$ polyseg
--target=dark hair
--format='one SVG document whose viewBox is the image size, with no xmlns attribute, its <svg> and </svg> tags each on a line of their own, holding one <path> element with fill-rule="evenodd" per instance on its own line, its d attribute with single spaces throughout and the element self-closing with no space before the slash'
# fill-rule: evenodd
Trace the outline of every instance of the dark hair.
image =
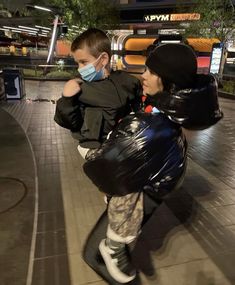
<svg viewBox="0 0 235 285">
<path fill-rule="evenodd" d="M 169 93 L 173 93 L 178 90 L 181 89 L 177 86 L 175 86 L 177 85 L 164 78 L 161 78 L 163 86 L 164 91 L 167 91 Z"/>
<path fill-rule="evenodd" d="M 170 92 L 170 91 L 172 88 L 172 83 L 170 83 L 167 79 L 161 78 L 163 86 L 164 91 Z"/>
<path fill-rule="evenodd" d="M 163 87 L 163 91 L 167 91 L 167 92 L 171 93 L 179 89 L 181 89 L 175 85 L 175 84 L 171 82 L 167 79 L 158 75 L 158 74 L 149 68 L 148 68 L 151 74 L 153 74 L 161 78 Z"/>
<path fill-rule="evenodd" d="M 102 52 L 106 52 L 109 56 L 109 59 L 111 59 L 111 43 L 107 35 L 101 30 L 94 28 L 90 28 L 84 32 L 77 37 L 72 43 L 71 47 L 71 51 L 74 52 L 78 49 L 83 49 L 81 48 L 87 47 L 92 55 L 97 58 Z"/>
</svg>

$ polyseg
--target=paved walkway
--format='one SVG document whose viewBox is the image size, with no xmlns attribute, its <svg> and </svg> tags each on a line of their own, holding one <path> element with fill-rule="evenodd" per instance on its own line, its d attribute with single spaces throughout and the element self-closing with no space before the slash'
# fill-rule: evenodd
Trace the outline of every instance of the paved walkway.
<svg viewBox="0 0 235 285">
<path fill-rule="evenodd" d="M 1 177 L 9 177 L 20 178 L 23 183 L 30 182 L 35 207 L 32 209 L 32 203 L 26 203 L 29 194 L 14 207 L 0 214 L 1 227 L 0 244 L 0 256 L 5 258 L 0 260 L 0 284 L 9 285 L 24 284 L 31 285 L 81 285 L 86 284 L 101 285 L 106 283 L 84 263 L 81 257 L 82 247 L 89 232 L 105 208 L 102 196 L 82 172 L 82 159 L 75 148 L 77 144 L 67 130 L 61 128 L 54 123 L 53 118 L 55 107 L 53 103 L 61 94 L 64 82 L 48 82 L 26 81 L 26 100 L 6 102 L 0 102 L 0 107 L 5 115 L 0 127 L 6 130 L 5 152 L 13 153 L 21 147 L 27 155 L 29 163 L 21 163 L 18 156 L 5 157 L 1 155 Z M 136 252 L 138 265 L 145 274 L 141 273 L 142 285 L 228 285 L 235 284 L 235 162 L 235 102 L 227 99 L 219 99 L 224 113 L 224 119 L 216 125 L 207 130 L 198 132 L 186 132 L 189 142 L 189 166 L 182 189 L 170 197 L 156 212 L 148 224 L 138 243 Z M 20 252 L 21 243 L 8 243 L 6 234 L 2 234 L 2 226 L 10 233 L 18 228 L 9 227 L 15 223 L 21 223 L 23 229 L 17 234 L 28 238 L 26 244 L 23 270 L 19 270 Z M 31 210 L 30 222 L 17 214 L 23 205 L 26 212 Z M 2 180 L 0 193 L 8 186 L 11 190 L 16 187 Z M 17 169 L 27 170 L 28 176 L 24 178 Z M 20 130 L 28 140 L 16 134 Z M 10 159 L 12 165 L 6 167 L 6 159 Z M 22 186 L 18 185 L 15 189 L 20 193 Z M 12 119 L 15 127 L 7 124 Z M 19 123 L 19 129 L 15 126 L 15 122 Z M 155 275 L 147 276 L 154 271 Z M 8 142 L 14 140 L 14 145 Z M 29 265 L 26 261 L 28 255 Z M 29 236 L 31 243 L 29 247 Z"/>
</svg>

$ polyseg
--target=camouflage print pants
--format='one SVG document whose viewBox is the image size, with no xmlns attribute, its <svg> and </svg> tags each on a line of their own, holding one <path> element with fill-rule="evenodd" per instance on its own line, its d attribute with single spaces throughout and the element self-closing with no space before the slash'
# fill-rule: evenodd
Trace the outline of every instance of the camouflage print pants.
<svg viewBox="0 0 235 285">
<path fill-rule="evenodd" d="M 118 235 L 124 238 L 131 236 L 138 236 L 143 218 L 143 192 L 133 193 L 124 196 L 118 197 L 112 197 L 109 203 L 108 208 L 108 213 L 109 225 L 112 230 Z"/>
</svg>

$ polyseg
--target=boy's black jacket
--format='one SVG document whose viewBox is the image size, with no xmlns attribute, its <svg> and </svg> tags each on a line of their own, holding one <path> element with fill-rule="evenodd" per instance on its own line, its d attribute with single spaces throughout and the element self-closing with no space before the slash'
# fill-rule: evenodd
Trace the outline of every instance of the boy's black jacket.
<svg viewBox="0 0 235 285">
<path fill-rule="evenodd" d="M 85 82 L 81 84 L 81 92 L 74 96 L 70 97 L 66 97 L 62 96 L 57 102 L 54 119 L 59 125 L 72 131 L 77 137 L 81 146 L 87 148 L 97 148 L 105 139 L 107 135 L 114 127 L 120 119 L 129 114 L 132 110 L 137 111 L 140 107 L 140 103 L 142 90 L 141 85 L 138 79 L 123 71 L 113 71 L 108 78 L 99 81 L 89 82 Z"/>
</svg>

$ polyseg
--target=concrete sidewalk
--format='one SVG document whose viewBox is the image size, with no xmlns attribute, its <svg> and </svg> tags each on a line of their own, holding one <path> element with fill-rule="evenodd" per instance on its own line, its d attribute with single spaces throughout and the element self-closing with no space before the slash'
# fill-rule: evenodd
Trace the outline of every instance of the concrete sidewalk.
<svg viewBox="0 0 235 285">
<path fill-rule="evenodd" d="M 141 273 L 142 284 L 179 285 L 227 285 L 235 284 L 235 273 L 234 269 L 235 253 L 235 102 L 231 100 L 220 98 L 221 106 L 224 112 L 224 119 L 210 129 L 198 132 L 185 131 L 189 142 L 189 166 L 182 189 L 173 195 L 164 203 L 158 209 L 148 224 L 138 243 L 139 266 L 145 274 Z M 54 100 L 60 97 L 64 82 L 26 81 L 26 96 L 28 100 L 5 102 L 0 102 L 0 106 L 12 116 L 22 127 L 32 146 L 32 154 L 35 158 L 38 193 L 36 201 L 36 212 L 34 233 L 30 227 L 24 234 L 34 237 L 31 246 L 31 256 L 26 278 L 27 282 L 21 283 L 17 281 L 17 270 L 8 276 L 2 274 L 3 267 L 0 267 L 1 284 L 66 285 L 80 285 L 87 284 L 100 285 L 106 283 L 83 262 L 81 255 L 83 245 L 89 232 L 105 208 L 102 195 L 91 183 L 81 170 L 83 161 L 76 149 L 77 143 L 71 136 L 69 131 L 61 128 L 53 122 L 53 118 L 55 107 Z M 9 223 L 4 214 L 0 216 L 4 223 Z M 148 276 L 153 270 L 157 274 L 153 276 Z M 13 245 L 17 253 L 18 245 Z M 1 235 L 0 242 L 5 238 Z M 8 266 L 13 266 L 14 260 Z"/>
</svg>

